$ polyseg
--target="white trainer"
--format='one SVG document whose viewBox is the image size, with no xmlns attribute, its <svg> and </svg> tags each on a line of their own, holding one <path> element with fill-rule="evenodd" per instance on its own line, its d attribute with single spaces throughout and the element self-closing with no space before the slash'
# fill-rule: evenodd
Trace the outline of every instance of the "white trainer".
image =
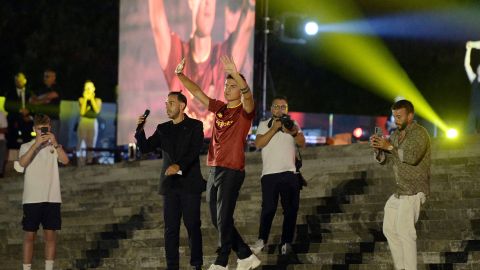
<svg viewBox="0 0 480 270">
<path fill-rule="evenodd" d="M 213 264 L 207 269 L 210 270 L 228 270 L 228 266 L 224 267 L 220 265 Z"/>
<path fill-rule="evenodd" d="M 255 254 L 253 254 L 248 257 L 244 259 L 238 259 L 237 262 L 237 270 L 249 270 L 257 268 L 261 263 L 261 262 Z"/>
<path fill-rule="evenodd" d="M 258 239 L 253 245 L 249 246 L 251 251 L 256 255 L 257 255 L 264 249 L 265 245 L 264 240 L 262 239 Z"/>
</svg>

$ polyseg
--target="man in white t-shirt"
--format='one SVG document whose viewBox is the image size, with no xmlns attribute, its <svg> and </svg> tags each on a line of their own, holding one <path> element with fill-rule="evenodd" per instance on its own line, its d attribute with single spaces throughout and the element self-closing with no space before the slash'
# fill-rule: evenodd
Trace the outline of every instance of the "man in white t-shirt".
<svg viewBox="0 0 480 270">
<path fill-rule="evenodd" d="M 3 177 L 5 164 L 5 158 L 7 154 L 7 150 L 6 146 L 7 146 L 5 135 L 7 133 L 8 123 L 4 112 L 0 111 L 0 177 Z"/>
<path fill-rule="evenodd" d="M 50 118 L 42 114 L 36 114 L 34 120 L 34 130 L 37 135 L 35 139 L 27 143 L 22 144 L 19 151 L 19 160 L 15 164 L 15 169 L 20 172 L 24 172 L 23 211 L 23 215 L 22 224 L 24 232 L 23 251 L 23 270 L 30 270 L 33 256 L 33 249 L 37 231 L 41 223 L 44 232 L 45 250 L 45 270 L 52 270 L 55 257 L 56 247 L 56 231 L 61 229 L 61 217 L 60 212 L 61 200 L 58 162 L 66 165 L 69 161 L 68 157 L 61 145 L 58 144 L 54 134 L 50 132 L 51 128 Z"/>
<path fill-rule="evenodd" d="M 272 102 L 271 111 L 272 117 L 264 121 L 260 122 L 257 132 L 257 136 L 255 142 L 257 148 L 261 148 L 263 166 L 261 182 L 262 188 L 262 207 L 260 221 L 259 236 L 257 242 L 250 247 L 253 253 L 257 254 L 263 249 L 268 240 L 269 235 L 272 223 L 277 207 L 279 197 L 280 197 L 284 216 L 282 233 L 280 254 L 285 255 L 293 251 L 291 246 L 294 236 L 297 215 L 299 206 L 300 186 L 295 167 L 296 146 L 303 147 L 305 143 L 305 138 L 300 128 L 297 123 L 288 117 L 288 102 L 286 97 L 275 97 Z"/>
</svg>

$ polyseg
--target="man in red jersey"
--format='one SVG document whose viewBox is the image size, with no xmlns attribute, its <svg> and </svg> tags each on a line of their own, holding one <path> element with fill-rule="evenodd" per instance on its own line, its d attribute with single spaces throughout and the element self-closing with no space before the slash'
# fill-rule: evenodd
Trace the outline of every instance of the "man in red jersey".
<svg viewBox="0 0 480 270">
<path fill-rule="evenodd" d="M 178 65 L 175 71 L 179 79 L 188 91 L 205 107 L 214 114 L 212 137 L 209 147 L 207 163 L 211 168 L 207 186 L 207 199 L 210 209 L 212 222 L 219 232 L 220 248 L 215 262 L 210 266 L 209 270 L 223 270 L 228 269 L 228 258 L 232 249 L 236 252 L 238 257 L 237 270 L 247 270 L 256 268 L 261 264 L 260 260 L 251 252 L 249 247 L 243 240 L 234 225 L 233 216 L 239 192 L 245 177 L 245 157 L 244 152 L 246 140 L 255 112 L 253 96 L 243 76 L 238 72 L 235 64 L 231 58 L 222 55 L 221 59 L 224 70 L 227 74 L 224 86 L 224 96 L 227 103 L 211 98 L 205 94 L 199 86 L 182 73 L 185 65 L 185 59 Z"/>
</svg>

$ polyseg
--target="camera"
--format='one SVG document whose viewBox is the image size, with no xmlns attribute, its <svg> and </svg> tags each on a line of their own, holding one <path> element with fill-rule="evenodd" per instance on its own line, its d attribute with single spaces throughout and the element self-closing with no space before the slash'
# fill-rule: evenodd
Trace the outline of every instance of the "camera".
<svg viewBox="0 0 480 270">
<path fill-rule="evenodd" d="M 282 115 L 282 116 L 278 118 L 282 123 L 282 124 L 286 129 L 291 130 L 294 126 L 294 121 L 292 120 L 291 119 L 289 115 L 285 114 Z"/>
</svg>

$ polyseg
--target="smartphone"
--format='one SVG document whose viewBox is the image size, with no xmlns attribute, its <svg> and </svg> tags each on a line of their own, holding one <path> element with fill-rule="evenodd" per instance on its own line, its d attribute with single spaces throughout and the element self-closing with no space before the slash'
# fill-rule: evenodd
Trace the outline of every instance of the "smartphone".
<svg viewBox="0 0 480 270">
<path fill-rule="evenodd" d="M 383 132 L 382 128 L 381 128 L 377 126 L 376 125 L 374 132 L 374 134 L 380 137 L 383 136 Z"/>
<path fill-rule="evenodd" d="M 48 133 L 48 127 L 42 127 L 40 128 L 41 134 L 42 135 L 43 135 L 47 133 Z"/>
</svg>

